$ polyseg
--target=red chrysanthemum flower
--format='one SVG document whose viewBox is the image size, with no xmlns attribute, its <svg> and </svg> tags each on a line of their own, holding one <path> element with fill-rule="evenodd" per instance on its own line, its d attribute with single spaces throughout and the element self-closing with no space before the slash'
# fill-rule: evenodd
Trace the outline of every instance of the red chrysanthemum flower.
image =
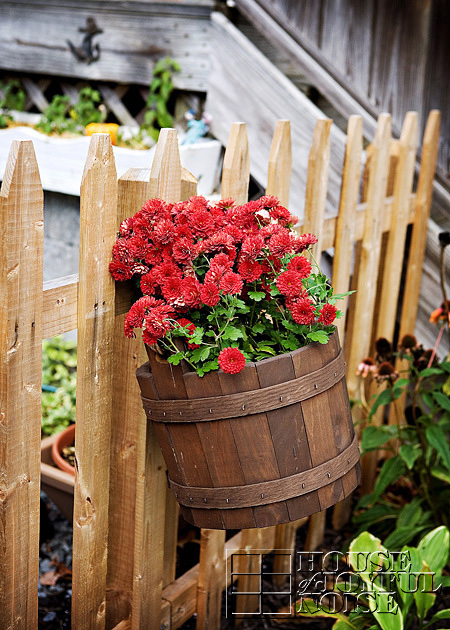
<svg viewBox="0 0 450 630">
<path fill-rule="evenodd" d="M 112 254 L 113 260 L 122 262 L 127 264 L 131 264 L 133 260 L 134 255 L 130 247 L 130 239 L 122 238 L 118 238 L 115 243 L 112 250 Z"/>
<path fill-rule="evenodd" d="M 279 291 L 284 295 L 291 298 L 294 297 L 299 296 L 303 290 L 302 280 L 302 276 L 294 270 L 288 270 L 281 273 L 277 278 L 276 285 Z"/>
<path fill-rule="evenodd" d="M 219 354 L 218 358 L 218 362 L 220 367 L 223 371 L 231 374 L 235 374 L 240 372 L 245 366 L 246 361 L 244 356 L 240 350 L 236 348 L 229 347 L 222 350 Z"/>
<path fill-rule="evenodd" d="M 266 195 L 261 197 L 258 201 L 259 204 L 261 208 L 272 208 L 279 205 L 280 202 L 279 202 L 278 198 L 272 195 Z"/>
<path fill-rule="evenodd" d="M 226 198 L 216 202 L 216 206 L 219 208 L 223 209 L 227 209 L 233 206 L 234 204 L 234 199 L 230 198 Z"/>
<path fill-rule="evenodd" d="M 173 242 L 175 237 L 174 228 L 172 221 L 166 220 L 160 220 L 154 225 L 153 230 L 153 237 L 155 241 L 164 245 Z"/>
<path fill-rule="evenodd" d="M 178 277 L 170 277 L 165 279 L 162 285 L 162 293 L 165 299 L 172 303 L 179 303 L 180 305 L 184 305 L 184 301 L 181 290 L 182 284 L 182 280 Z"/>
<path fill-rule="evenodd" d="M 156 199 L 150 199 L 144 204 L 140 213 L 137 213 L 142 217 L 144 217 L 148 220 L 152 220 L 164 218 L 168 218 L 170 215 L 169 210 L 170 206 L 161 199 L 154 198 Z"/>
<path fill-rule="evenodd" d="M 132 234 L 133 220 L 133 219 L 134 218 L 130 217 L 121 222 L 120 226 L 119 231 L 120 236 L 129 236 Z"/>
<path fill-rule="evenodd" d="M 133 274 L 130 268 L 126 263 L 117 260 L 113 260 L 109 265 L 109 270 L 114 279 L 119 281 L 123 281 L 127 280 L 131 278 Z"/>
<path fill-rule="evenodd" d="M 223 267 L 229 270 L 233 267 L 234 261 L 230 256 L 223 252 L 216 255 L 211 259 L 210 264 L 210 268 L 212 268 L 216 265 Z"/>
<path fill-rule="evenodd" d="M 241 249 L 241 259 L 244 260 L 248 259 L 251 260 L 256 260 L 257 256 L 261 253 L 262 249 L 264 246 L 264 241 L 262 237 L 257 234 L 254 234 L 247 236 L 243 239 Z"/>
<path fill-rule="evenodd" d="M 219 302 L 220 298 L 219 288 L 214 282 L 206 281 L 200 290 L 200 296 L 201 300 L 206 306 L 213 307 Z"/>
<path fill-rule="evenodd" d="M 269 245 L 269 249 L 271 254 L 275 256 L 282 256 L 287 253 L 292 251 L 292 235 L 286 228 L 282 228 L 279 232 L 270 238 Z"/>
<path fill-rule="evenodd" d="M 202 303 L 200 293 L 200 284 L 196 278 L 192 277 L 185 277 L 182 282 L 182 292 L 183 296 L 186 306 L 193 308 L 199 307 Z"/>
<path fill-rule="evenodd" d="M 303 279 L 308 277 L 311 272 L 311 265 L 309 261 L 304 256 L 298 255 L 300 256 L 296 256 L 290 260 L 287 266 L 287 269 L 297 272 Z"/>
<path fill-rule="evenodd" d="M 262 273 L 262 269 L 261 265 L 256 261 L 248 260 L 244 260 L 238 264 L 238 271 L 241 276 L 244 280 L 248 282 L 252 282 L 256 280 L 260 277 Z"/>
<path fill-rule="evenodd" d="M 182 237 L 173 244 L 173 256 L 176 261 L 180 264 L 185 264 L 190 261 L 194 259 L 196 255 L 195 249 L 193 246 L 193 241 L 187 238 Z"/>
<path fill-rule="evenodd" d="M 189 224 L 192 231 L 196 236 L 201 237 L 207 237 L 214 233 L 215 227 L 215 223 L 210 213 L 204 209 L 196 210 L 189 218 Z"/>
<path fill-rule="evenodd" d="M 313 303 L 307 298 L 301 298 L 291 305 L 291 310 L 292 316 L 295 322 L 302 325 L 309 325 L 315 322 L 315 309 Z"/>
<path fill-rule="evenodd" d="M 316 244 L 318 240 L 316 236 L 309 233 L 293 238 L 293 248 L 296 253 L 301 253 L 308 247 Z"/>
<path fill-rule="evenodd" d="M 242 289 L 243 283 L 242 279 L 237 273 L 232 272 L 225 273 L 220 282 L 220 289 L 224 294 L 228 295 L 228 294 L 232 295 L 239 294 Z"/>
<path fill-rule="evenodd" d="M 318 321 L 319 323 L 323 323 L 325 325 L 331 325 L 334 320 L 335 320 L 337 311 L 336 307 L 330 303 L 326 303 L 321 309 Z"/>
</svg>

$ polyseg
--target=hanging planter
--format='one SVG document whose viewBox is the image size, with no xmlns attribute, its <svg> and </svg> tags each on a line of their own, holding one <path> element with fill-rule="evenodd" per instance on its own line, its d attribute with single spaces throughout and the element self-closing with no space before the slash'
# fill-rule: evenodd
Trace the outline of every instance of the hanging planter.
<svg viewBox="0 0 450 630">
<path fill-rule="evenodd" d="M 200 378 L 193 372 L 182 372 L 181 367 L 175 377 L 177 394 L 186 391 L 193 395 L 188 398 L 165 399 L 167 378 L 171 378 L 171 366 L 155 356 L 137 371 L 144 408 L 159 440 L 168 470 L 169 484 L 186 520 L 200 527 L 237 529 L 268 526 L 295 520 L 334 505 L 354 490 L 359 480 L 359 449 L 352 422 L 344 374 L 345 366 L 336 332 L 326 345 L 315 343 L 295 351 L 255 363 L 249 363 L 239 374 L 231 375 L 221 371 Z M 218 386 L 225 393 L 215 396 L 209 395 Z M 162 392 L 156 386 L 159 381 L 162 385 Z M 277 383 L 265 385 L 272 380 Z"/>
<path fill-rule="evenodd" d="M 158 199 L 150 199 L 137 214 L 122 222 L 109 268 L 115 280 L 137 280 L 143 295 L 132 306 L 125 319 L 125 335 L 133 337 L 135 328 L 142 328 L 150 361 L 137 371 L 144 407 L 158 438 L 168 470 L 169 483 L 186 520 L 200 527 L 224 529 L 258 528 L 291 521 L 322 510 L 345 498 L 357 485 L 359 474 L 359 450 L 353 428 L 344 376 L 344 362 L 333 320 L 339 316 L 331 284 L 318 267 L 310 248 L 318 241 L 312 234 L 299 235 L 291 229 L 296 220 L 274 197 L 266 196 L 238 207 L 230 198 L 210 205 L 202 196 L 177 204 L 168 204 Z"/>
</svg>

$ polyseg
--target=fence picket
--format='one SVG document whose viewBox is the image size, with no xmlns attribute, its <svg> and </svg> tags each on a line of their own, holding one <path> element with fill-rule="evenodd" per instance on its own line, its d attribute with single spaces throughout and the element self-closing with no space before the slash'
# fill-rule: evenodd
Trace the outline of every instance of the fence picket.
<svg viewBox="0 0 450 630">
<path fill-rule="evenodd" d="M 290 122 L 289 120 L 278 120 L 275 129 L 269 157 L 267 185 L 265 194 L 277 196 L 283 206 L 288 208 L 292 167 L 292 152 Z"/>
<path fill-rule="evenodd" d="M 112 247 L 116 238 L 117 179 L 113 154 L 109 134 L 95 134 L 91 141 L 81 184 L 80 207 L 80 248 L 78 310 L 78 351 L 76 433 L 75 439 L 76 467 L 74 501 L 74 532 L 72 621 L 73 627 L 84 629 L 91 628 L 101 630 L 105 629 L 109 490 L 110 444 L 112 400 L 112 369 L 115 287 L 108 270 Z"/>
<path fill-rule="evenodd" d="M 38 620 L 39 533 L 41 408 L 40 403 L 41 373 L 43 234 L 43 194 L 32 141 L 15 141 L 11 147 L 0 195 L 0 331 L 0 567 L 0 627 L 27 630 L 37 628 Z"/>
<path fill-rule="evenodd" d="M 361 169 L 362 145 L 362 120 L 360 116 L 351 116 L 348 122 L 347 137 L 342 179 L 340 202 L 336 225 L 336 232 L 335 236 L 332 283 L 335 293 L 346 293 L 349 289 L 349 280 L 351 273 L 352 256 L 353 252 L 355 217 L 358 198 Z M 348 298 L 344 298 L 338 305 L 344 314 L 336 323 L 341 341 L 345 344 L 345 327 Z"/>
<path fill-rule="evenodd" d="M 317 236 L 318 240 L 317 244 L 313 246 L 312 252 L 317 261 L 320 263 L 320 256 L 323 249 L 323 228 L 327 190 L 329 161 L 330 155 L 330 135 L 332 119 L 321 119 L 316 123 L 309 155 L 305 199 L 305 204 L 304 219 L 302 228 L 302 232 L 308 232 Z"/>
<path fill-rule="evenodd" d="M 398 147 L 399 153 L 396 169 L 394 188 L 394 203 L 391 223 L 384 262 L 384 269 L 380 302 L 377 307 L 378 317 L 376 336 L 392 340 L 394 332 L 400 283 L 408 222 L 408 214 L 409 196 L 412 187 L 416 157 L 418 137 L 418 116 L 416 112 L 408 112 L 405 118 Z"/>
<path fill-rule="evenodd" d="M 231 128 L 230 134 L 224 157 L 223 165 L 221 194 L 222 198 L 233 198 L 237 204 L 242 204 L 247 202 L 248 198 L 248 191 L 250 172 L 250 160 L 248 146 L 247 128 L 245 123 L 239 122 L 234 122 Z"/>
<path fill-rule="evenodd" d="M 106 627 L 111 628 L 131 615 L 134 567 L 133 562 L 133 553 L 135 538 L 135 523 L 143 523 L 143 514 L 136 510 L 136 499 L 137 489 L 142 482 L 137 470 L 144 471 L 146 428 L 146 418 L 141 405 L 139 388 L 135 375 L 136 369 L 146 361 L 145 347 L 140 336 L 133 339 L 126 338 L 123 333 L 125 314 L 115 316 L 114 333 L 113 379 L 112 429 L 111 439 L 109 545 L 107 583 L 107 608 Z M 139 211 L 150 195 L 149 171 L 142 169 L 130 169 L 118 180 L 118 197 L 117 226 L 123 220 Z"/>
<path fill-rule="evenodd" d="M 441 116 L 440 111 L 434 110 L 429 113 L 422 144 L 422 152 L 420 173 L 417 186 L 415 205 L 415 213 L 408 260 L 403 302 L 408 307 L 401 310 L 400 337 L 409 332 L 413 334 L 417 315 L 420 291 L 421 275 L 425 253 L 428 221 L 430 213 L 433 185 L 433 181 L 439 144 L 440 120 Z"/>
<path fill-rule="evenodd" d="M 354 320 L 358 325 L 353 332 L 349 354 L 347 373 L 347 382 L 350 398 L 354 399 L 358 397 L 359 378 L 355 374 L 359 360 L 369 354 L 376 293 L 377 277 L 376 271 L 379 265 L 382 230 L 382 213 L 387 181 L 389 162 L 389 146 L 391 134 L 390 114 L 380 114 L 373 146 L 367 193 L 367 203 L 364 221 L 364 230 L 361 247 L 361 256 L 358 267 L 358 283 L 353 308 Z"/>
</svg>

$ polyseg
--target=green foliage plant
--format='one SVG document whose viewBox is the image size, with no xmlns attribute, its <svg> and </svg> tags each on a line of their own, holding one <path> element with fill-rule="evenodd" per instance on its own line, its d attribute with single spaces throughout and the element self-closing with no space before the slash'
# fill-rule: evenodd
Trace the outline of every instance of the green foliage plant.
<svg viewBox="0 0 450 630">
<path fill-rule="evenodd" d="M 146 104 L 146 110 L 144 115 L 144 119 L 139 132 L 140 140 L 146 133 L 156 142 L 159 136 L 159 132 L 161 128 L 173 126 L 173 119 L 168 110 L 168 103 L 174 87 L 172 79 L 173 73 L 181 71 L 180 65 L 173 59 L 167 57 L 158 61 L 153 70 L 153 78 L 149 88 L 149 92 Z"/>
<path fill-rule="evenodd" d="M 47 436 L 59 432 L 75 421 L 76 385 L 76 369 L 77 361 L 76 342 L 68 341 L 61 337 L 55 337 L 43 342 L 43 349 L 42 356 L 43 362 L 42 385 L 42 435 Z"/>
<path fill-rule="evenodd" d="M 15 79 L 11 79 L 6 81 L 0 82 L 0 128 L 6 127 L 9 121 L 13 119 L 10 111 L 23 111 L 25 104 L 25 93 L 19 80 Z"/>
<path fill-rule="evenodd" d="M 439 626 L 434 625 L 442 620 L 450 618 L 450 609 L 441 609 L 433 614 L 429 612 L 436 601 L 436 593 L 450 585 L 450 576 L 442 574 L 448 562 L 450 531 L 443 525 L 423 536 L 416 547 L 403 546 L 400 553 L 390 553 L 380 540 L 366 531 L 360 533 L 351 543 L 347 558 L 351 572 L 344 572 L 334 585 L 335 599 L 328 607 L 307 599 L 298 605 L 298 616 L 303 617 L 323 617 L 336 620 L 332 630 L 408 630 L 418 619 L 421 630 Z M 349 598 L 353 603 L 353 609 L 346 614 L 337 609 L 344 597 L 343 593 L 350 593 Z"/>
<path fill-rule="evenodd" d="M 101 97 L 98 91 L 88 86 L 80 90 L 78 101 L 72 107 L 69 96 L 63 95 L 55 95 L 48 107 L 44 110 L 41 120 L 36 126 L 36 128 L 47 134 L 61 134 L 65 132 L 84 134 L 84 129 L 89 123 L 98 122 L 102 122 L 105 117 L 106 109 L 100 105 L 101 101 Z"/>
<path fill-rule="evenodd" d="M 361 446 L 363 454 L 383 448 L 392 455 L 383 462 L 372 492 L 362 497 L 358 505 L 353 521 L 360 531 L 367 528 L 385 537 L 385 545 L 390 548 L 409 543 L 425 532 L 440 524 L 449 525 L 450 483 L 450 363 L 448 359 L 437 360 L 435 350 L 424 351 L 412 335 L 405 335 L 400 344 L 398 352 L 393 354 L 391 374 L 383 377 L 386 387 L 379 392 L 369 409 L 368 423 L 363 432 Z M 397 424 L 375 424 L 371 422 L 376 414 L 386 417 L 389 410 L 396 414 Z M 393 366 L 397 355 L 407 367 L 397 376 Z M 375 378 L 387 361 L 383 361 L 374 370 Z M 382 370 L 389 372 L 386 366 Z"/>
</svg>

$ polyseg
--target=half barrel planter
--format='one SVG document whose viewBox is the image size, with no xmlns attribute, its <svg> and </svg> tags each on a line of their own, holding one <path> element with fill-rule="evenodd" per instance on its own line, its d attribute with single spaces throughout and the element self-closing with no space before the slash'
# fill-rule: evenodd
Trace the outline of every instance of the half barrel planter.
<svg viewBox="0 0 450 630">
<path fill-rule="evenodd" d="M 149 361 L 136 370 L 144 408 L 159 441 L 167 467 L 169 484 L 187 521 L 199 527 L 218 529 L 238 529 L 270 526 L 299 519 L 330 507 L 349 495 L 359 483 L 360 474 L 358 441 L 354 431 L 345 379 L 345 363 L 336 331 L 326 345 L 315 343 L 286 354 L 246 365 L 239 374 L 233 375 L 219 371 L 208 373 L 203 378 L 181 366 L 173 367 L 150 350 Z"/>
</svg>

